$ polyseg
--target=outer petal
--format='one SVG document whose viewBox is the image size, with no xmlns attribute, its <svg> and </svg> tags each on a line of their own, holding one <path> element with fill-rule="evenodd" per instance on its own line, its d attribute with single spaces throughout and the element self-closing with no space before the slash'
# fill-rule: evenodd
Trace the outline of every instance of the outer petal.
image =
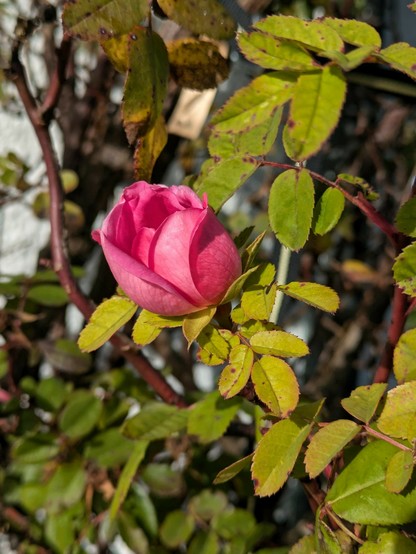
<svg viewBox="0 0 416 554">
<path fill-rule="evenodd" d="M 189 254 L 192 240 L 196 229 L 200 226 L 200 222 L 204 220 L 207 210 L 191 208 L 173 214 L 159 227 L 150 246 L 148 260 L 150 269 L 164 278 L 181 292 L 189 297 L 193 303 L 202 307 L 206 306 L 210 303 L 201 290 L 195 287 L 190 266 L 190 258 Z"/>
<path fill-rule="evenodd" d="M 101 243 L 106 259 L 116 280 L 125 293 L 135 302 L 142 307 L 152 312 L 167 316 L 182 315 L 198 311 L 200 307 L 191 302 L 190 299 L 178 291 L 175 287 L 124 252 L 117 248 L 101 231 L 100 235 Z"/>
<path fill-rule="evenodd" d="M 214 304 L 220 301 L 230 285 L 240 276 L 242 270 L 240 257 L 233 241 L 212 211 L 209 209 L 205 211 L 205 215 L 196 229 L 190 245 L 189 254 L 190 265 L 193 281 L 198 290 L 210 303 Z"/>
</svg>

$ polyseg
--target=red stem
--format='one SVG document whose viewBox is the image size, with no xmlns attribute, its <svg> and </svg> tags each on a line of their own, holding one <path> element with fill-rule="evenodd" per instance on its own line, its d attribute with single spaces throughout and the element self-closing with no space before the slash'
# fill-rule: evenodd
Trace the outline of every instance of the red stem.
<svg viewBox="0 0 416 554">
<path fill-rule="evenodd" d="M 94 304 L 81 291 L 73 275 L 68 257 L 65 240 L 65 230 L 63 222 L 63 191 L 58 162 L 56 158 L 48 128 L 48 122 L 43 119 L 41 112 L 29 89 L 24 69 L 19 58 L 19 46 L 17 43 L 13 49 L 9 78 L 14 82 L 36 134 L 43 154 L 49 183 L 50 199 L 51 247 L 53 269 L 57 274 L 61 284 L 67 293 L 69 298 L 88 320 L 95 309 Z M 183 407 L 187 406 L 184 399 L 174 391 L 159 372 L 155 370 L 142 354 L 137 352 L 134 344 L 125 336 L 119 334 L 112 337 L 111 342 L 134 367 L 143 378 L 165 402 Z M 66 72 L 59 68 L 56 84 L 51 85 L 47 109 L 52 109 L 57 104 L 59 92 L 62 87 L 62 77 Z"/>
</svg>

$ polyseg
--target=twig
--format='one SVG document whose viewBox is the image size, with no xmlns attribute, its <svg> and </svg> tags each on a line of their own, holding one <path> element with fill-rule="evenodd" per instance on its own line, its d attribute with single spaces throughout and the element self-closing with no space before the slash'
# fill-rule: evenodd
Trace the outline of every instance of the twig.
<svg viewBox="0 0 416 554">
<path fill-rule="evenodd" d="M 373 436 L 379 439 L 389 443 L 403 451 L 408 451 L 413 452 L 412 448 L 406 446 L 402 444 L 388 436 L 372 428 L 368 425 L 363 425 L 363 428 L 368 434 Z"/>
<path fill-rule="evenodd" d="M 288 248 L 281 244 L 276 281 L 278 285 L 285 285 L 286 283 L 290 264 L 291 252 Z M 275 300 L 269 320 L 273 323 L 277 324 L 281 307 L 283 302 L 284 294 L 281 290 L 277 290 Z"/>
<path fill-rule="evenodd" d="M 36 103 L 29 89 L 24 68 L 19 57 L 19 43 L 15 43 L 12 53 L 11 66 L 7 76 L 14 82 L 37 137 L 43 154 L 49 185 L 50 201 L 51 244 L 52 266 L 69 298 L 87 320 L 94 311 L 94 304 L 81 291 L 73 275 L 69 261 L 65 239 L 65 230 L 63 222 L 63 191 L 58 162 L 55 155 L 48 127 L 48 122 L 42 116 L 41 109 Z M 187 406 L 184 399 L 172 389 L 161 374 L 155 370 L 142 354 L 135 351 L 134 344 L 125 336 L 120 334 L 112 337 L 111 342 L 135 368 L 142 377 L 165 402 L 183 407 Z M 61 67 L 58 72 L 56 85 L 51 86 L 48 103 L 49 111 L 57 103 L 62 85 L 62 79 L 66 71 Z"/>
<path fill-rule="evenodd" d="M 71 51 L 72 38 L 65 32 L 60 46 L 56 53 L 56 65 L 50 81 L 49 87 L 46 94 L 40 110 L 43 115 L 43 120 L 49 123 L 53 117 L 53 114 L 59 100 L 64 82 L 65 82 L 68 63 Z"/>
</svg>

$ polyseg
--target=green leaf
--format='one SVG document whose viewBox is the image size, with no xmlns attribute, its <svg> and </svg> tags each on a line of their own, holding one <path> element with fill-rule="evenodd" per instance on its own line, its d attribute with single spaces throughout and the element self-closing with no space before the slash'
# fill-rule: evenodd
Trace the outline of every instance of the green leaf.
<svg viewBox="0 0 416 554">
<path fill-rule="evenodd" d="M 352 391 L 349 397 L 340 401 L 344 409 L 355 418 L 368 424 L 374 415 L 381 399 L 383 396 L 387 388 L 387 384 L 383 383 L 374 383 L 376 384 L 362 386 L 358 387 Z"/>
<path fill-rule="evenodd" d="M 308 535 L 303 537 L 290 549 L 289 554 L 317 554 L 315 547 L 315 540 L 314 535 Z"/>
<path fill-rule="evenodd" d="M 295 374 L 289 365 L 284 361 L 278 358 L 271 356 L 264 356 L 253 364 L 252 379 L 256 393 L 260 400 L 269 407 L 273 414 L 277 415 L 282 418 L 287 417 L 296 407 L 299 397 L 299 386 Z"/>
<path fill-rule="evenodd" d="M 50 307 L 60 307 L 66 305 L 68 302 L 68 296 L 64 289 L 60 286 L 56 285 L 38 285 L 30 288 L 27 294 L 27 298 L 43 306 Z"/>
<path fill-rule="evenodd" d="M 340 301 L 338 294 L 334 290 L 329 287 L 315 283 L 303 282 L 294 282 L 296 281 L 283 285 L 278 285 L 278 289 L 287 295 L 327 312 L 333 313 L 337 311 Z"/>
<path fill-rule="evenodd" d="M 46 411 L 55 412 L 59 410 L 69 394 L 70 389 L 63 380 L 55 377 L 51 377 L 41 381 L 37 387 L 35 393 L 36 400 L 39 406 Z"/>
<path fill-rule="evenodd" d="M 101 467 L 106 468 L 113 468 L 125 463 L 131 453 L 133 443 L 124 437 L 118 428 L 111 428 L 93 436 L 86 444 L 84 451 L 85 458 L 92 460 Z"/>
<path fill-rule="evenodd" d="M 118 481 L 117 487 L 110 506 L 109 512 L 111 520 L 114 520 L 124 501 L 138 468 L 144 457 L 149 443 L 144 440 L 139 440 L 134 445 L 129 458 L 123 469 Z"/>
<path fill-rule="evenodd" d="M 160 334 L 162 330 L 162 328 L 157 327 L 142 320 L 139 315 L 133 327 L 132 336 L 133 341 L 139 346 L 142 347 L 147 345 L 154 341 Z"/>
<path fill-rule="evenodd" d="M 159 5 L 168 17 L 186 29 L 197 35 L 202 34 L 214 39 L 229 39 L 233 37 L 236 29 L 236 23 L 227 10 L 216 0 L 199 0 L 197 6 L 190 0 L 158 0 Z"/>
<path fill-rule="evenodd" d="M 214 316 L 217 308 L 215 307 L 208 307 L 204 309 L 197 312 L 192 313 L 184 317 L 182 329 L 183 329 L 183 333 L 188 343 L 188 349 L 192 342 L 197 339 L 197 338 L 205 327 L 208 325 Z"/>
<path fill-rule="evenodd" d="M 338 122 L 344 102 L 346 93 L 346 85 L 345 78 L 340 69 L 334 66 L 326 66 L 322 71 L 300 75 L 295 87 L 290 109 L 288 121 L 284 129 L 283 139 L 286 152 L 289 157 L 298 161 L 306 160 L 318 151 L 331 134 Z"/>
<path fill-rule="evenodd" d="M 319 519 L 315 530 L 316 544 L 318 551 L 324 554 L 342 554 L 346 550 L 342 550 L 341 546 L 338 541 L 337 536 L 333 530 L 321 519 Z"/>
<path fill-rule="evenodd" d="M 207 193 L 210 205 L 214 211 L 218 211 L 219 209 L 232 195 L 254 172 L 260 164 L 254 160 L 247 160 L 237 157 L 216 161 L 218 160 L 209 159 L 203 164 L 201 172 L 193 187 L 200 197 L 203 193 Z"/>
<path fill-rule="evenodd" d="M 327 504 L 337 515 L 350 522 L 368 525 L 389 525 L 402 524 L 414 520 L 416 500 L 416 489 L 404 496 L 388 492 L 385 486 L 386 473 L 388 464 L 392 457 L 397 451 L 396 447 L 384 441 L 377 440 L 363 447 L 355 458 L 347 465 L 336 479 L 328 493 L 326 499 Z"/>
<path fill-rule="evenodd" d="M 128 418 L 123 425 L 122 429 L 122 433 L 126 436 L 132 439 L 138 439 L 152 441 L 166 438 L 170 436 L 174 433 L 180 431 L 186 427 L 188 415 L 188 411 L 179 409 L 179 408 L 158 402 L 153 402 L 145 405 L 140 412 L 131 418 Z"/>
<path fill-rule="evenodd" d="M 253 454 L 251 454 L 237 461 L 225 468 L 220 471 L 215 478 L 213 482 L 216 485 L 224 483 L 232 479 L 237 475 L 244 469 L 249 466 L 253 457 Z"/>
<path fill-rule="evenodd" d="M 228 358 L 231 346 L 229 339 L 231 340 L 232 334 L 231 332 L 224 334 L 214 327 L 209 323 L 198 336 L 198 343 L 200 347 L 198 354 L 199 359 L 208 365 L 217 365 L 222 363 Z M 235 347 L 239 342 L 237 336 Z"/>
<path fill-rule="evenodd" d="M 21 463 L 34 464 L 51 460 L 59 453 L 59 446 L 56 438 L 53 434 L 45 433 L 34 436 L 25 436 L 13 441 L 11 453 L 12 458 L 15 459 Z"/>
<path fill-rule="evenodd" d="M 87 390 L 79 389 L 72 393 L 66 405 L 59 418 L 59 428 L 65 435 L 72 439 L 78 439 L 90 433 L 98 422 L 102 411 L 102 406 L 101 402 L 94 394 Z"/>
<path fill-rule="evenodd" d="M 385 404 L 382 412 L 376 424 L 380 430 L 390 436 L 409 440 L 411 442 L 415 440 L 416 436 L 416 381 L 411 381 L 395 387 L 388 392 Z"/>
<path fill-rule="evenodd" d="M 45 498 L 44 507 L 49 513 L 55 513 L 59 512 L 81 500 L 83 496 L 87 480 L 87 476 L 83 466 L 83 462 L 79 461 L 67 463 L 59 465 L 49 481 L 47 485 L 47 490 Z"/>
<path fill-rule="evenodd" d="M 313 232 L 318 235 L 323 235 L 333 229 L 338 222 L 344 209 L 345 203 L 345 197 L 340 190 L 333 188 L 327 188 L 316 204 L 314 217 Z"/>
<path fill-rule="evenodd" d="M 411 451 L 407 451 L 399 450 L 391 459 L 387 467 L 386 476 L 386 483 L 385 481 L 386 488 L 389 492 L 400 493 L 406 487 L 410 480 L 413 472 L 413 455 Z"/>
<path fill-rule="evenodd" d="M 344 47 L 343 42 L 337 32 L 327 25 L 325 20 L 317 20 L 307 21 L 302 19 L 289 16 L 279 15 L 274 15 L 261 20 L 254 25 L 254 28 L 269 34 L 279 39 L 288 39 L 304 46 L 312 50 L 319 52 L 327 50 L 334 50 L 342 52 Z"/>
<path fill-rule="evenodd" d="M 183 494 L 185 485 L 182 474 L 180 471 L 172 469 L 172 468 L 169 464 L 151 463 L 144 467 L 141 476 L 146 485 L 148 486 L 152 494 L 162 497 L 176 497 Z"/>
<path fill-rule="evenodd" d="M 237 508 L 232 510 L 226 511 L 216 515 L 212 522 L 212 526 L 221 538 L 228 541 L 238 537 L 246 537 L 253 531 L 256 524 L 254 516 L 246 510 Z"/>
<path fill-rule="evenodd" d="M 129 514 L 121 510 L 117 518 L 117 526 L 122 538 L 128 547 L 136 554 L 149 554 L 149 542 L 144 532 L 137 524 L 136 520 Z"/>
<path fill-rule="evenodd" d="M 188 553 L 191 554 L 219 554 L 220 548 L 219 539 L 215 532 L 211 531 L 207 533 L 199 531 L 192 540 L 189 544 Z"/>
<path fill-rule="evenodd" d="M 291 71 L 304 71 L 314 69 L 320 66 L 309 53 L 305 51 L 302 47 L 290 41 L 280 40 L 273 36 L 266 33 L 255 30 L 251 32 L 242 32 L 237 35 L 238 46 L 246 59 L 264 68 L 269 69 Z"/>
<path fill-rule="evenodd" d="M 60 176 L 64 192 L 67 194 L 77 189 L 79 183 L 79 179 L 78 174 L 74 171 L 70 169 L 62 169 L 60 172 Z"/>
<path fill-rule="evenodd" d="M 380 534 L 376 542 L 367 541 L 359 549 L 359 554 L 403 554 L 416 554 L 416 544 L 414 540 L 403 535 L 397 531 L 391 531 L 389 532 L 385 532 Z"/>
<path fill-rule="evenodd" d="M 342 181 L 352 185 L 359 189 L 369 201 L 375 200 L 379 198 L 379 194 L 374 191 L 367 181 L 360 177 L 344 173 L 342 173 L 337 175 L 337 182 Z"/>
<path fill-rule="evenodd" d="M 89 322 L 81 332 L 78 340 L 78 344 L 81 350 L 88 352 L 95 350 L 101 346 L 128 321 L 132 318 L 137 309 L 137 305 L 126 297 L 114 296 L 99 305 L 92 315 Z"/>
<path fill-rule="evenodd" d="M 273 356 L 286 357 L 301 357 L 306 355 L 309 353 L 309 349 L 307 345 L 303 340 L 292 334 L 285 331 L 275 330 L 269 331 L 261 331 L 252 335 L 250 339 L 250 344 L 254 351 L 259 354 L 269 354 Z"/>
<path fill-rule="evenodd" d="M 395 281 L 403 290 L 407 294 L 413 297 L 416 297 L 416 242 L 415 242 L 405 248 L 397 258 L 393 266 L 393 273 Z"/>
<path fill-rule="evenodd" d="M 361 430 L 361 426 L 349 420 L 338 420 L 328 424 L 317 432 L 312 438 L 308 446 L 305 457 L 306 470 L 312 479 L 318 476 L 330 462 Z"/>
<path fill-rule="evenodd" d="M 117 35 L 110 38 L 104 38 L 104 40 L 100 39 L 100 44 L 110 61 L 118 72 L 125 73 L 128 71 L 129 63 L 129 44 L 130 38 L 128 33 Z"/>
<path fill-rule="evenodd" d="M 81 351 L 77 343 L 71 340 L 62 338 L 53 341 L 49 340 L 42 340 L 37 343 L 41 351 L 45 356 L 48 362 L 55 368 L 63 372 L 74 375 L 77 375 L 85 373 L 90 369 L 92 363 L 92 359 L 90 354 Z"/>
<path fill-rule="evenodd" d="M 227 496 L 221 491 L 212 492 L 211 490 L 205 489 L 191 499 L 188 505 L 189 512 L 197 519 L 204 521 L 210 521 L 215 515 L 224 511 L 228 504 Z"/>
<path fill-rule="evenodd" d="M 240 344 L 231 349 L 229 360 L 229 364 L 222 371 L 218 385 L 219 391 L 224 398 L 230 398 L 238 394 L 248 381 L 254 361 L 254 355 L 252 349 L 244 344 Z"/>
<path fill-rule="evenodd" d="M 407 43 L 403 42 L 395 43 L 388 47 L 380 51 L 377 57 L 395 69 L 404 73 L 413 79 L 416 79 L 416 48 L 411 46 Z"/>
<path fill-rule="evenodd" d="M 308 171 L 291 169 L 286 171 L 278 176 L 273 183 L 270 193 L 268 210 L 270 223 L 272 229 L 281 243 L 285 246 L 292 250 L 298 250 L 304 246 L 309 235 L 312 219 L 314 204 L 314 187 L 313 182 Z"/>
<path fill-rule="evenodd" d="M 155 125 L 161 113 L 167 89 L 167 79 L 169 70 L 167 50 L 162 38 L 148 28 L 140 27 L 135 27 L 130 35 L 129 50 L 129 67 L 125 83 L 122 110 L 123 124 L 129 143 L 134 144 L 137 138 L 145 136 Z"/>
<path fill-rule="evenodd" d="M 334 29 L 341 37 L 347 43 L 357 46 L 370 46 L 381 47 L 381 38 L 378 32 L 371 26 L 361 21 L 332 18 L 324 18 L 324 23 Z"/>
<path fill-rule="evenodd" d="M 271 263 L 263 263 L 256 267 L 254 272 L 250 274 L 249 278 L 247 279 L 246 284 L 247 288 L 252 287 L 260 286 L 264 287 L 268 287 L 274 283 L 276 275 L 276 267 Z"/>
<path fill-rule="evenodd" d="M 270 317 L 271 312 L 275 301 L 276 291 L 276 285 L 274 284 L 270 287 L 260 287 L 262 286 L 252 287 L 244 292 L 241 298 L 241 306 L 247 318 L 250 318 L 267 321 Z"/>
<path fill-rule="evenodd" d="M 188 542 L 195 528 L 195 522 L 191 515 L 187 514 L 180 510 L 174 510 L 167 515 L 160 528 L 160 538 L 162 543 L 169 548 L 174 549 L 179 547 L 183 544 Z"/>
<path fill-rule="evenodd" d="M 396 223 L 398 230 L 407 235 L 411 237 L 416 237 L 416 197 L 412 197 L 403 204 L 400 208 L 397 214 L 396 219 Z"/>
<path fill-rule="evenodd" d="M 241 291 L 248 277 L 257 270 L 257 267 L 252 267 L 254 268 L 249 269 L 233 282 L 228 289 L 225 294 L 221 301 L 221 305 L 222 304 L 229 302 L 237 297 Z"/>
<path fill-rule="evenodd" d="M 393 363 L 393 368 L 395 376 L 399 384 L 408 381 L 416 380 L 416 358 L 415 354 L 416 350 L 416 329 L 410 329 L 401 335 L 397 344 L 394 350 Z"/>
<path fill-rule="evenodd" d="M 243 253 L 242 259 L 244 271 L 246 271 L 254 265 L 255 259 L 258 252 L 260 248 L 262 242 L 266 234 L 266 231 L 264 231 L 256 237 L 246 248 Z"/>
<path fill-rule="evenodd" d="M 143 136 L 138 140 L 134 154 L 134 175 L 136 180 L 142 180 L 151 181 L 152 171 L 159 156 L 166 145 L 168 137 L 164 118 L 161 114 L 157 119 L 153 127 Z"/>
<path fill-rule="evenodd" d="M 217 391 L 208 394 L 191 408 L 188 421 L 188 433 L 197 436 L 200 442 L 205 443 L 211 442 L 219 438 L 224 434 L 237 412 L 241 404 L 241 399 L 233 398 L 229 400 L 224 400 Z"/>
<path fill-rule="evenodd" d="M 261 496 L 269 496 L 275 493 L 283 486 L 291 472 L 304 442 L 310 431 L 310 425 L 300 426 L 293 421 L 286 419 L 275 423 L 268 432 L 262 437 L 254 454 L 252 469 L 252 477 L 256 495 Z"/>
<path fill-rule="evenodd" d="M 72 513 L 66 511 L 66 512 L 52 514 L 48 514 L 44 527 L 45 538 L 47 542 L 53 549 L 53 551 L 59 554 L 66 554 L 73 545 L 75 541 L 75 531 Z"/>
<path fill-rule="evenodd" d="M 148 15 L 148 5 L 147 0 L 76 0 L 72 2 L 66 2 L 64 6 L 63 21 L 66 28 L 72 35 L 85 40 L 99 40 L 128 32 L 134 25 L 139 23 Z"/>
<path fill-rule="evenodd" d="M 375 50 L 374 46 L 362 46 L 352 50 L 346 54 L 334 51 L 322 53 L 322 55 L 334 61 L 345 71 L 350 71 L 354 69 L 360 65 L 373 55 Z"/>
</svg>

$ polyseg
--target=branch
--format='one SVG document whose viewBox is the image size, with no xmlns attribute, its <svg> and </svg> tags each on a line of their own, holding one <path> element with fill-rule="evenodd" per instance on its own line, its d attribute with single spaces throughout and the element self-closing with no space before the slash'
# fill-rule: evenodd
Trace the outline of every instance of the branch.
<svg viewBox="0 0 416 554">
<path fill-rule="evenodd" d="M 37 137 L 43 154 L 49 183 L 50 199 L 51 244 L 52 266 L 69 298 L 80 311 L 86 319 L 89 319 L 95 308 L 94 304 L 81 291 L 74 277 L 72 272 L 66 247 L 63 219 L 63 191 L 58 162 L 53 147 L 47 121 L 42 117 L 41 110 L 36 103 L 29 89 L 24 68 L 19 57 L 19 45 L 17 42 L 13 47 L 11 66 L 7 76 L 14 82 Z M 155 370 L 142 354 L 137 352 L 134 344 L 125 336 L 120 334 L 112 337 L 111 342 L 134 367 L 143 378 L 165 402 L 185 407 L 186 403 L 182 397 L 174 391 L 159 372 Z M 51 83 L 49 98 L 49 111 L 57 103 L 62 85 L 62 77 L 66 71 L 61 67 L 58 71 L 56 85 Z M 68 44 L 65 48 L 69 48 Z"/>
</svg>

